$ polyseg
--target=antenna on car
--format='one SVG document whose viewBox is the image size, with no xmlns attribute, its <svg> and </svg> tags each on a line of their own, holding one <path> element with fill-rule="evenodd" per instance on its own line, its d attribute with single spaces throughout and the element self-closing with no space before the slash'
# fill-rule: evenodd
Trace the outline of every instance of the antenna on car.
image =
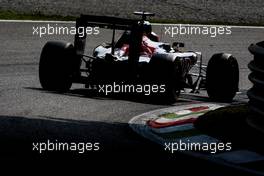
<svg viewBox="0 0 264 176">
<path fill-rule="evenodd" d="M 140 11 L 135 11 L 134 14 L 137 15 L 142 16 L 142 21 L 145 21 L 148 15 L 149 16 L 155 16 L 155 14 L 150 12 Z"/>
</svg>

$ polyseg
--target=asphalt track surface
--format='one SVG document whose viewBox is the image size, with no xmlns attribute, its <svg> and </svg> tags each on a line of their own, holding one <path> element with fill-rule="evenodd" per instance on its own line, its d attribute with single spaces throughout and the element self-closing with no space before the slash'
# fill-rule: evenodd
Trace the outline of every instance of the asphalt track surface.
<svg viewBox="0 0 264 176">
<path fill-rule="evenodd" d="M 236 24 L 263 24 L 264 20 L 263 11 L 263 0 L 257 0 L 246 1 L 238 0 L 232 0 L 228 1 L 222 0 L 199 0 L 201 1 L 193 0 L 187 0 L 181 1 L 177 0 L 171 1 L 163 0 L 165 1 L 153 0 L 125 0 L 127 1 L 119 0 L 74 0 L 32 0 L 1 0 L 0 3 L 1 10 L 9 10 L 17 12 L 21 14 L 25 13 L 28 14 L 37 14 L 67 16 L 78 16 L 82 14 L 115 16 L 129 18 L 134 18 L 133 11 L 146 11 L 155 13 L 154 19 L 184 21 L 198 23 L 208 23 L 212 22 L 214 24 L 216 22 Z"/>
<path fill-rule="evenodd" d="M 89 152 L 82 154 L 62 152 L 47 152 L 40 154 L 36 151 L 32 151 L 32 142 L 39 142 L 49 140 L 55 140 L 71 142 L 100 142 L 100 152 L 113 153 L 125 153 L 131 156 L 135 153 L 141 153 L 141 156 L 146 155 L 154 156 L 163 160 L 167 160 L 162 148 L 140 137 L 129 128 L 127 123 L 132 117 L 148 111 L 190 102 L 192 101 L 184 98 L 173 105 L 165 105 L 149 102 L 146 98 L 134 97 L 108 97 L 95 95 L 84 89 L 82 85 L 74 85 L 69 93 L 61 94 L 54 92 L 49 92 L 42 90 L 38 78 L 38 63 L 41 50 L 45 43 L 50 40 L 56 40 L 73 41 L 73 35 L 53 35 L 40 37 L 32 34 L 33 31 L 32 26 L 42 26 L 47 24 L 38 22 L 31 23 L 15 22 L 0 22 L 0 116 L 0 137 L 3 142 L 0 153 L 5 158 L 16 158 L 46 156 L 50 154 L 57 156 L 72 155 L 77 158 L 80 157 L 86 157 L 92 154 L 97 155 L 97 152 Z M 240 67 L 240 89 L 245 92 L 251 85 L 247 78 L 248 72 L 247 65 L 252 58 L 247 49 L 250 44 L 260 41 L 263 37 L 264 29 L 260 28 L 232 28 L 232 34 L 214 38 L 208 36 L 194 35 L 188 35 L 172 38 L 168 36 L 164 35 L 164 26 L 154 26 L 154 31 L 161 35 L 161 39 L 168 42 L 177 41 L 185 42 L 186 46 L 189 50 L 203 51 L 206 62 L 213 53 L 220 52 L 230 52 L 238 59 Z M 88 50 L 94 47 L 104 41 L 110 39 L 110 34 L 100 30 L 100 35 L 93 38 L 89 38 L 87 46 Z M 236 97 L 236 101 L 247 101 L 244 96 Z M 58 24 L 60 25 L 73 26 L 73 24 Z"/>
</svg>

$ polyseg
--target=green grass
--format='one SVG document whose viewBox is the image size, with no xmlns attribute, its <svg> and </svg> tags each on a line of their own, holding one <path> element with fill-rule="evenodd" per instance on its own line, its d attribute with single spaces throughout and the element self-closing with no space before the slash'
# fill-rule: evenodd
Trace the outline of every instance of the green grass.
<svg viewBox="0 0 264 176">
<path fill-rule="evenodd" d="M 0 19 L 17 20 L 51 20 L 68 21 L 75 21 L 76 17 L 71 16 L 67 16 L 51 15 L 45 15 L 39 12 L 29 13 L 21 13 L 13 11 L 0 11 Z"/>
</svg>

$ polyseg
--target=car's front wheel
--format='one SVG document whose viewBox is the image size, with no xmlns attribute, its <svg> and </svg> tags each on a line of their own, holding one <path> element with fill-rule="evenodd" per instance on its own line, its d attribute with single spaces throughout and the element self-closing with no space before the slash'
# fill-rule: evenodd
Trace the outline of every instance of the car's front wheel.
<svg viewBox="0 0 264 176">
<path fill-rule="evenodd" d="M 221 53 L 220 54 L 216 54 L 212 56 L 208 63 L 206 75 L 206 87 L 208 95 L 213 101 L 225 102 L 229 102 L 232 101 L 238 90 L 239 78 L 239 68 L 238 63 L 235 57 L 234 58 L 231 54 Z"/>
</svg>

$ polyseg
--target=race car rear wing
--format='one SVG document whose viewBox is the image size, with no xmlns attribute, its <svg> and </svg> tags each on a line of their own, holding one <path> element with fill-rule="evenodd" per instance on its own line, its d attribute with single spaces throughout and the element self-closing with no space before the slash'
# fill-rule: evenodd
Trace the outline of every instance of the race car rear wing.
<svg viewBox="0 0 264 176">
<path fill-rule="evenodd" d="M 137 20 L 120 18 L 116 17 L 100 16 L 86 15 L 82 15 L 76 20 L 77 24 L 75 25 L 84 25 L 94 27 L 106 28 L 113 29 L 125 30 L 130 28 L 133 24 L 137 23 Z"/>
<path fill-rule="evenodd" d="M 103 16 L 85 15 L 81 15 L 80 17 L 76 19 L 76 29 L 83 27 L 85 28 L 89 26 L 90 27 L 96 27 L 109 29 L 113 29 L 112 42 L 113 45 L 115 34 L 115 30 L 129 30 L 131 29 L 133 25 L 137 24 L 137 22 L 136 20 L 128 19 L 113 17 Z M 84 54 L 85 44 L 86 38 L 87 36 L 85 32 L 84 36 L 80 37 L 77 33 L 75 36 L 75 40 L 74 45 L 76 49 L 77 53 L 81 55 Z"/>
</svg>

